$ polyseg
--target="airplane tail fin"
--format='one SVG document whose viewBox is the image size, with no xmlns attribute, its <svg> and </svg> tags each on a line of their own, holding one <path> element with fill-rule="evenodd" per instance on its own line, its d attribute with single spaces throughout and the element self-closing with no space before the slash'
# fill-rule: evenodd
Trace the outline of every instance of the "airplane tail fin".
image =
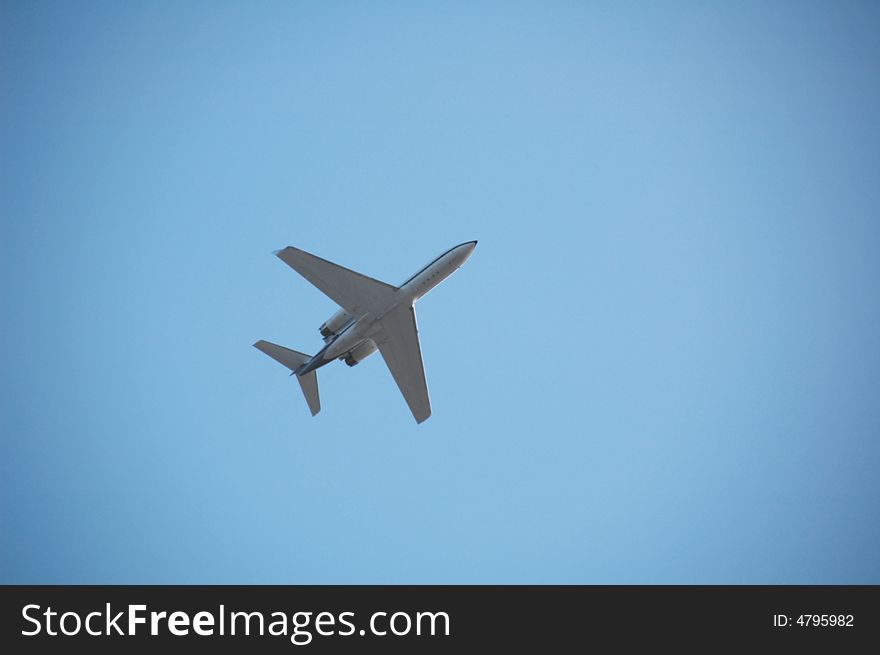
<svg viewBox="0 0 880 655">
<path fill-rule="evenodd" d="M 320 410 L 320 401 L 316 371 L 311 371 L 302 375 L 296 374 L 298 370 L 311 359 L 309 355 L 262 340 L 252 344 L 258 349 L 288 368 L 296 375 L 312 416 L 316 415 Z"/>
</svg>

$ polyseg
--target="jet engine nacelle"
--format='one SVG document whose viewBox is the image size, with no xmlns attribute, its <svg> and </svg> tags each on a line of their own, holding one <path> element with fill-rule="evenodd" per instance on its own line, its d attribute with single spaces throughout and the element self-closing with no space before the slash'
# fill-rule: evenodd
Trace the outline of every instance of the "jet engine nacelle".
<svg viewBox="0 0 880 655">
<path fill-rule="evenodd" d="M 341 308 L 329 318 L 319 329 L 321 335 L 326 340 L 337 334 L 353 320 L 353 316 Z"/>
<path fill-rule="evenodd" d="M 376 351 L 377 347 L 374 341 L 367 339 L 343 357 L 344 362 L 349 366 L 354 366 L 365 359 Z"/>
</svg>

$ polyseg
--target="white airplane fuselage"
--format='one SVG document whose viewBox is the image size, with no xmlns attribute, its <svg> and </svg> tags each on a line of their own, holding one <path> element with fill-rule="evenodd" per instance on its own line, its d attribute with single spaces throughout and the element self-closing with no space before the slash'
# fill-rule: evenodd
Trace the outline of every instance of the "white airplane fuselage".
<svg viewBox="0 0 880 655">
<path fill-rule="evenodd" d="M 297 374 L 303 374 L 321 367 L 336 359 L 345 358 L 348 365 L 353 365 L 375 352 L 376 346 L 372 339 L 381 329 L 381 319 L 392 310 L 402 305 L 409 307 L 462 266 L 471 255 L 478 241 L 470 241 L 456 246 L 442 254 L 402 284 L 387 305 L 372 313 L 366 313 L 360 316 L 351 316 L 340 309 L 322 328 L 322 335 L 327 324 L 341 323 L 335 336 L 332 332 L 326 336 L 327 344 L 299 370 Z"/>
</svg>

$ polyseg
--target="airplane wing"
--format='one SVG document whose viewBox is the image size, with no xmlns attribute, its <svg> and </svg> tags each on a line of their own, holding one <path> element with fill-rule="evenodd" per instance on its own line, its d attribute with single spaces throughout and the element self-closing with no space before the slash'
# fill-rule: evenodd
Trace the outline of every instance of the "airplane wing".
<svg viewBox="0 0 880 655">
<path fill-rule="evenodd" d="M 374 340 L 408 405 L 417 423 L 421 423 L 432 414 L 420 348 L 415 311 L 414 306 L 409 307 L 397 307 L 381 319 L 381 328 Z"/>
<path fill-rule="evenodd" d="M 397 288 L 393 286 L 348 269 L 293 247 L 287 247 L 275 253 L 278 257 L 348 312 L 356 317 L 368 312 L 375 313 L 387 306 L 393 295 L 397 293 Z"/>
</svg>

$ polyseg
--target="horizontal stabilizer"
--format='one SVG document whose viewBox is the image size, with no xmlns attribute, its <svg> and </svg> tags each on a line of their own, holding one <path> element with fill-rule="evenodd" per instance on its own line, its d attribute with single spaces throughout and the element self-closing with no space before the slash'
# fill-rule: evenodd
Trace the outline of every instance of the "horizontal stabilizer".
<svg viewBox="0 0 880 655">
<path fill-rule="evenodd" d="M 308 355 L 267 341 L 261 340 L 252 345 L 258 349 L 288 368 L 294 372 L 312 358 Z"/>
<path fill-rule="evenodd" d="M 295 373 L 312 358 L 308 355 L 267 341 L 261 340 L 252 345 Z M 316 415 L 320 410 L 320 401 L 316 371 L 313 370 L 303 375 L 296 375 L 312 416 Z"/>
<path fill-rule="evenodd" d="M 302 390 L 310 410 L 312 416 L 315 416 L 320 410 L 320 401 L 317 380 L 317 372 L 313 370 L 303 375 L 297 377 Z"/>
</svg>

